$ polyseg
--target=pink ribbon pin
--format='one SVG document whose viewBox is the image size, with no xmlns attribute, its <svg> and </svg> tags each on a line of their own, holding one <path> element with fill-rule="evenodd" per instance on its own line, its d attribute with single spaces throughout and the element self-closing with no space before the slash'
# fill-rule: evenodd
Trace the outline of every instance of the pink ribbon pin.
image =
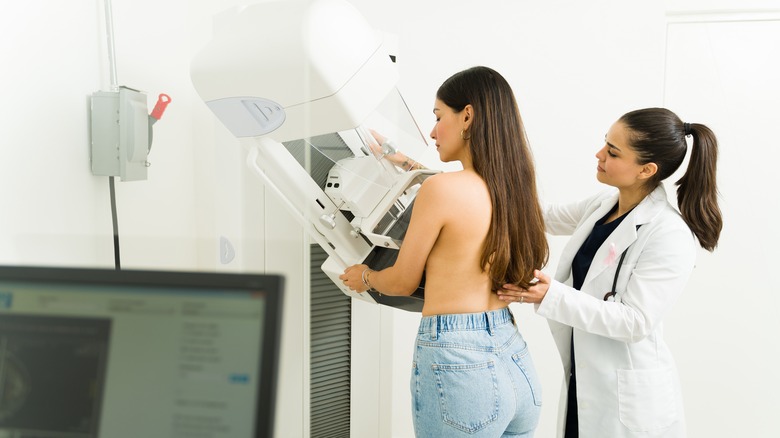
<svg viewBox="0 0 780 438">
<path fill-rule="evenodd" d="M 614 265 L 617 257 L 616 248 L 614 243 L 610 243 L 609 252 L 606 258 L 605 258 L 604 262 L 607 266 L 611 266 Z"/>
</svg>

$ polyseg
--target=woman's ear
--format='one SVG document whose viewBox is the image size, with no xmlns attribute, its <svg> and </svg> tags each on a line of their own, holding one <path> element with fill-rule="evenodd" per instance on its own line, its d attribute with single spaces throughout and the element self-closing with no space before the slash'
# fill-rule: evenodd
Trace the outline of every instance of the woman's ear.
<svg viewBox="0 0 780 438">
<path fill-rule="evenodd" d="M 467 130 L 470 126 L 473 120 L 474 112 L 472 105 L 468 104 L 467 104 L 462 111 L 463 122 L 464 124 L 464 129 Z"/>
<path fill-rule="evenodd" d="M 648 179 L 657 173 L 658 167 L 655 163 L 651 162 L 643 165 L 639 175 L 639 179 Z"/>
</svg>

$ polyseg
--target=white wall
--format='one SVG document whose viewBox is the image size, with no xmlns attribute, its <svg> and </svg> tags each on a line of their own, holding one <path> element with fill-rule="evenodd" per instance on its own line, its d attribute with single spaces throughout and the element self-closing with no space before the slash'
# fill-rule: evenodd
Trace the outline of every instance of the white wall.
<svg viewBox="0 0 780 438">
<path fill-rule="evenodd" d="M 666 334 L 680 364 L 691 436 L 777 436 L 772 414 L 780 408 L 773 362 L 780 352 L 771 337 L 778 332 L 778 288 L 766 273 L 774 272 L 778 234 L 767 213 L 778 206 L 772 165 L 777 161 L 777 140 L 770 130 L 778 121 L 778 38 L 776 31 L 778 0 L 678 0 L 665 2 L 577 1 L 444 0 L 379 2 L 351 0 L 377 28 L 398 36 L 401 90 L 424 133 L 431 129 L 433 96 L 438 85 L 452 73 L 478 63 L 494 67 L 508 78 L 517 95 L 537 162 L 541 195 L 549 202 L 574 200 L 599 188 L 593 176 L 593 156 L 610 124 L 627 109 L 665 104 L 689 121 L 711 123 L 722 143 L 720 184 L 726 223 L 722 245 L 714 254 L 702 254 L 688 290 L 669 318 Z M 123 267 L 283 272 L 289 277 L 279 409 L 280 437 L 306 436 L 306 414 L 303 357 L 307 334 L 305 297 L 306 243 L 299 228 L 245 170 L 241 148 L 198 100 L 189 79 L 189 58 L 211 35 L 211 15 L 240 2 L 233 0 L 113 0 L 119 83 L 148 92 L 150 110 L 160 92 L 174 99 L 155 131 L 148 182 L 116 182 Z M 109 88 L 102 3 L 49 1 L 8 3 L 0 16 L 4 105 L 0 107 L 0 131 L 2 211 L 0 215 L 0 263 L 114 266 L 107 178 L 90 175 L 88 95 Z M 356 403 L 353 436 L 412 437 L 407 377 L 418 315 L 375 307 L 356 317 L 356 328 L 378 336 L 355 338 L 357 363 L 380 367 L 382 380 L 373 385 L 355 387 L 358 400 L 372 400 L 370 413 L 359 412 L 366 406 Z M 545 323 L 526 307 L 517 307 L 521 329 L 529 342 L 545 388 L 545 402 L 538 436 L 551 437 L 562 371 Z M 218 241 L 223 235 L 235 246 L 237 257 L 226 265 L 218 260 Z M 724 15 L 712 11 L 763 25 L 700 24 L 704 21 L 724 22 Z M 564 240 L 552 240 L 553 266 Z M 374 367 L 355 372 L 376 373 Z"/>
</svg>

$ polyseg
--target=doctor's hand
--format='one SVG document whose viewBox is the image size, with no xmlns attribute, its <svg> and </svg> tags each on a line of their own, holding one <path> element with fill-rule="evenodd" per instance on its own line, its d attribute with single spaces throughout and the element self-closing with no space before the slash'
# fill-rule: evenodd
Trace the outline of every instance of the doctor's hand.
<svg viewBox="0 0 780 438">
<path fill-rule="evenodd" d="M 537 304 L 543 300 L 550 286 L 551 278 L 539 270 L 535 270 L 534 275 L 538 280 L 535 284 L 527 289 L 524 289 L 518 286 L 510 284 L 506 284 L 497 292 L 500 299 L 506 302 L 530 303 Z"/>
<path fill-rule="evenodd" d="M 364 271 L 369 269 L 367 265 L 363 264 L 353 265 L 346 268 L 343 274 L 339 276 L 339 277 L 348 288 L 359 293 L 365 292 L 368 288 L 364 283 L 363 279 Z"/>
</svg>

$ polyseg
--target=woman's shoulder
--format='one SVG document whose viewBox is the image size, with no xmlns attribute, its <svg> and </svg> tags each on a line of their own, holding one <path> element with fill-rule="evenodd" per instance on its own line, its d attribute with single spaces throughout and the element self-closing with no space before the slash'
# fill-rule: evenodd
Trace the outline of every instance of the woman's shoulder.
<svg viewBox="0 0 780 438">
<path fill-rule="evenodd" d="M 427 178 L 426 181 L 443 181 L 466 180 L 476 179 L 480 180 L 482 179 L 476 172 L 467 170 L 461 170 L 457 171 L 451 171 L 438 173 Z"/>
<path fill-rule="evenodd" d="M 678 209 L 668 203 L 659 213 L 655 220 L 651 221 L 657 228 L 669 231 L 673 231 L 689 233 L 691 232 L 690 228 L 683 218 Z"/>
<path fill-rule="evenodd" d="M 477 174 L 465 172 L 445 172 L 428 177 L 423 183 L 417 195 L 418 203 L 422 203 L 446 210 L 461 208 L 466 205 L 479 205 L 489 208 L 490 198 L 486 184 Z"/>
<path fill-rule="evenodd" d="M 664 251 L 673 249 L 675 253 L 679 253 L 682 248 L 687 248 L 685 253 L 695 254 L 695 237 L 689 226 L 686 224 L 678 210 L 668 202 L 664 202 L 655 215 L 648 221 L 642 224 L 637 234 L 647 235 L 648 245 L 660 248 Z"/>
<path fill-rule="evenodd" d="M 455 194 L 464 189 L 470 186 L 475 187 L 486 187 L 484 180 L 479 175 L 474 172 L 464 171 L 456 171 L 454 172 L 447 172 L 441 173 L 428 177 L 423 183 L 422 187 L 429 191 L 444 191 Z"/>
<path fill-rule="evenodd" d="M 688 226 L 683 219 L 679 211 L 671 202 L 667 196 L 665 188 L 659 185 L 648 197 L 648 201 L 645 214 L 648 217 L 644 220 L 659 228 L 670 229 L 680 229 L 689 230 Z"/>
</svg>

